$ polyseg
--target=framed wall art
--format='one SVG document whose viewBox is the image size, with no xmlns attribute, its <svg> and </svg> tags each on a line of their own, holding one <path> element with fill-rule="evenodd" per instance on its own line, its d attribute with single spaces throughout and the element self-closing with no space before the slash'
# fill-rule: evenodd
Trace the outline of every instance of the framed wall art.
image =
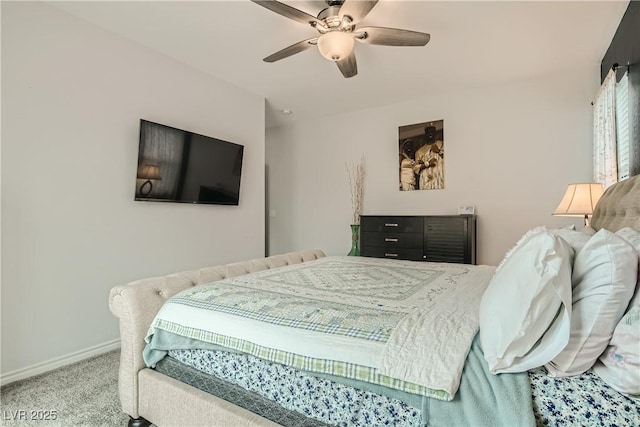
<svg viewBox="0 0 640 427">
<path fill-rule="evenodd" d="M 404 191 L 438 189 L 444 189 L 445 184 L 444 167 L 444 146 L 443 119 L 399 127 L 399 190 Z"/>
</svg>

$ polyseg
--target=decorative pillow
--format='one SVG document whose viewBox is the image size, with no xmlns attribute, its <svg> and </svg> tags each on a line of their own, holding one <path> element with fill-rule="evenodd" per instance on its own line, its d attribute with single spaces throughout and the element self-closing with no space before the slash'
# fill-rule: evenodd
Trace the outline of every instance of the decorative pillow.
<svg viewBox="0 0 640 427">
<path fill-rule="evenodd" d="M 600 360 L 594 365 L 594 371 L 608 384 L 613 388 L 636 399 L 640 399 L 640 279 L 636 285 L 635 293 L 627 310 L 615 329 L 606 351 L 600 356 Z M 640 263 L 640 232 L 628 227 L 618 231 L 616 235 L 621 236 L 635 247 Z"/>
<path fill-rule="evenodd" d="M 572 281 L 573 292 L 572 301 L 571 333 L 568 345 L 549 363 L 545 365 L 551 376 L 568 376 L 581 374 L 591 368 L 606 348 L 618 323 L 623 315 L 633 294 L 637 280 L 638 256 L 634 248 L 622 238 L 605 229 L 601 229 L 592 237 L 576 255 L 573 266 Z"/>
<path fill-rule="evenodd" d="M 527 233 L 519 242 L 496 272 L 482 297 L 479 310 L 480 338 L 486 361 L 492 373 L 521 372 L 543 365 L 555 357 L 567 344 L 569 337 L 571 310 L 571 266 L 574 252 L 570 245 L 550 231 L 543 228 Z"/>
</svg>

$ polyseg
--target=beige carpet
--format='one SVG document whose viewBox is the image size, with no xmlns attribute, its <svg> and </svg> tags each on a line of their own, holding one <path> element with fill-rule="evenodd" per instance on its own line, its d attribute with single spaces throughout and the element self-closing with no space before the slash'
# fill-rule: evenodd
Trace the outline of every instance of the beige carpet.
<svg viewBox="0 0 640 427">
<path fill-rule="evenodd" d="M 6 385 L 0 388 L 0 426 L 21 426 L 60 427 L 79 426 L 95 427 L 102 426 L 126 426 L 129 418 L 121 411 L 117 391 L 117 382 L 119 362 L 119 350 L 117 350 L 40 375 Z"/>
</svg>

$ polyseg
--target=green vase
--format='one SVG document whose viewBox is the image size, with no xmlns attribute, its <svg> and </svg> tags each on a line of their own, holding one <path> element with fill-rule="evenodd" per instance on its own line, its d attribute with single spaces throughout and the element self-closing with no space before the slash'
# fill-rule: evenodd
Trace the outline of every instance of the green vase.
<svg viewBox="0 0 640 427">
<path fill-rule="evenodd" d="M 348 252 L 348 256 L 360 256 L 359 233 L 360 225 L 358 225 L 352 224 L 354 225 L 350 225 L 351 229 L 352 241 L 351 249 L 349 253 Z"/>
</svg>

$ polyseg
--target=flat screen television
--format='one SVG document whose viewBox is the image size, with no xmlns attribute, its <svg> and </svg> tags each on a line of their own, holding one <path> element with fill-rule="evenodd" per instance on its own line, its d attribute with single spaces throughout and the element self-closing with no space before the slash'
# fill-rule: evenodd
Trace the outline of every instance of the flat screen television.
<svg viewBox="0 0 640 427">
<path fill-rule="evenodd" d="M 135 200 L 205 204 L 238 205 L 239 199 L 243 153 L 244 146 L 156 123 L 142 119 L 140 123 L 140 133 L 135 195 Z"/>
</svg>

